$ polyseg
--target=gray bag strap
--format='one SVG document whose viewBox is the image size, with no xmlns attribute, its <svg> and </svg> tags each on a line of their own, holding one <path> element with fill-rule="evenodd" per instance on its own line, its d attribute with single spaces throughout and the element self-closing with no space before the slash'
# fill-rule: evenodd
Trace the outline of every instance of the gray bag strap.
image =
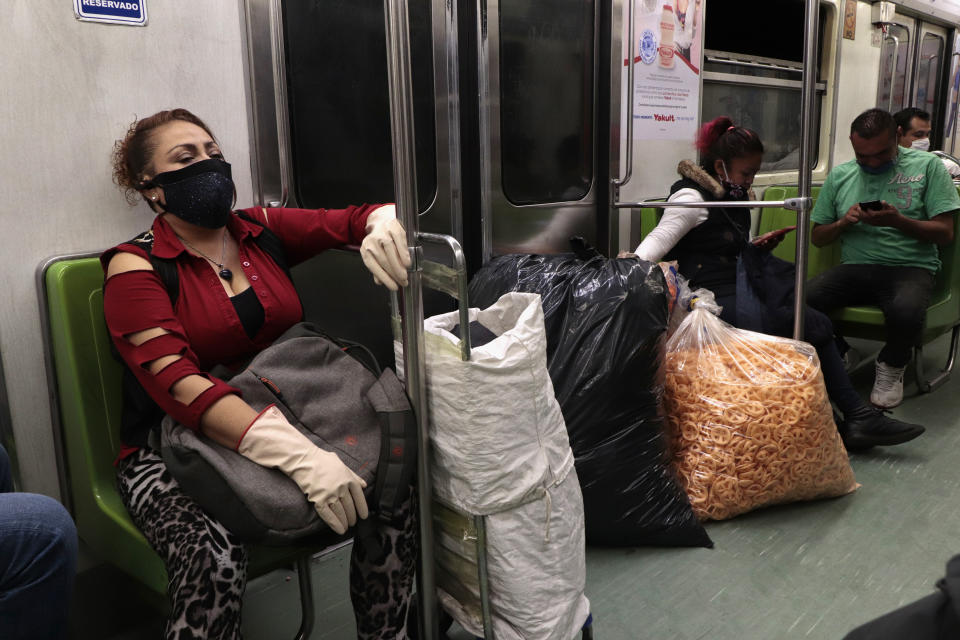
<svg viewBox="0 0 960 640">
<path fill-rule="evenodd" d="M 378 496 L 377 505 L 378 518 L 384 522 L 396 524 L 402 506 L 407 499 L 414 479 L 417 457 L 417 426 L 404 389 L 392 370 L 386 369 L 367 395 L 378 414 L 381 427 L 381 447 L 376 478 L 374 495 Z"/>
</svg>

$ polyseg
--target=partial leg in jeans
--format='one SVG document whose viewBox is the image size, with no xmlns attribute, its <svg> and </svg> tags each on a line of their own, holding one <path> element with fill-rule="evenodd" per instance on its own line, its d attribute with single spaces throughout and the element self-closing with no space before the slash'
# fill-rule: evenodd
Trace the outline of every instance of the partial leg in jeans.
<svg viewBox="0 0 960 640">
<path fill-rule="evenodd" d="M 926 309 L 929 304 L 934 279 L 933 274 L 925 269 L 910 267 L 896 267 L 881 265 L 840 265 L 821 274 L 810 281 L 806 300 L 810 306 L 825 313 L 847 306 L 862 305 L 874 305 L 881 309 L 885 317 L 887 332 L 887 341 L 878 359 L 893 367 L 904 367 L 909 360 L 914 346 L 918 343 L 925 318 Z"/>
<path fill-rule="evenodd" d="M 887 342 L 878 357 L 879 361 L 894 367 L 904 367 L 910 360 L 913 349 L 919 343 L 932 293 L 934 281 L 934 275 L 926 269 L 910 267 L 885 267 L 877 271 L 877 276 L 885 282 L 884 294 L 878 303 L 885 316 L 887 331 Z"/>
<path fill-rule="evenodd" d="M 246 582 L 247 550 L 219 523 L 209 517 L 179 486 L 166 469 L 161 457 L 154 450 L 141 449 L 119 463 L 118 484 L 121 496 L 135 524 L 164 561 L 169 576 L 168 593 L 172 606 L 172 614 L 166 625 L 165 637 L 169 640 L 204 639 L 233 640 L 241 638 L 241 604 Z"/>
<path fill-rule="evenodd" d="M 858 265 L 844 264 L 829 269 L 810 280 L 807 285 L 806 301 L 809 306 L 828 315 L 835 310 L 848 306 L 877 304 L 877 300 L 872 272 L 876 267 L 872 265 Z"/>
<path fill-rule="evenodd" d="M 74 524 L 66 510 L 60 503 L 46 496 L 24 493 L 13 493 L 9 462 L 6 452 L 0 447 L 0 550 L 0 638 L 9 639 L 46 638 L 55 639 L 65 637 L 69 604 L 76 569 L 77 551 L 77 537 Z"/>
</svg>

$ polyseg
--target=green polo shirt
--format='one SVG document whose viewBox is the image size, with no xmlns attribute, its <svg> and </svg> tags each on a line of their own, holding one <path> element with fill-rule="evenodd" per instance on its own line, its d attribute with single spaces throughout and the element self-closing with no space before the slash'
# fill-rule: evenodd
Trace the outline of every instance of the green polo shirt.
<svg viewBox="0 0 960 640">
<path fill-rule="evenodd" d="M 874 175 L 862 171 L 855 160 L 837 166 L 830 172 L 819 194 L 811 218 L 815 224 L 829 224 L 844 216 L 851 206 L 859 202 L 883 200 L 893 205 L 905 216 L 918 220 L 928 220 L 940 214 L 960 209 L 960 197 L 940 159 L 927 152 L 901 147 L 894 167 L 884 174 Z M 921 267 L 936 273 L 940 266 L 938 247 L 934 244 L 910 237 L 893 228 L 858 223 L 845 228 L 840 236 L 841 246 L 841 263 L 846 264 L 873 264 Z"/>
</svg>

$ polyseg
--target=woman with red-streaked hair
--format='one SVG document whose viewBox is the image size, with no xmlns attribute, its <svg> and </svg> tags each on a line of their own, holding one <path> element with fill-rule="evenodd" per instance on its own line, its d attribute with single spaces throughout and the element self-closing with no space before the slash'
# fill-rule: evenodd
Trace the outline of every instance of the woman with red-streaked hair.
<svg viewBox="0 0 960 640">
<path fill-rule="evenodd" d="M 689 281 L 691 289 L 705 288 L 712 291 L 722 309 L 720 317 L 731 325 L 757 330 L 759 318 L 746 316 L 743 303 L 747 295 L 744 276 L 738 279 L 738 269 L 745 253 L 771 251 L 784 235 L 766 235 L 750 239 L 751 217 L 748 208 L 710 207 L 709 201 L 753 200 L 751 185 L 761 165 L 764 149 L 758 134 L 750 129 L 736 126 L 729 117 L 721 116 L 703 125 L 697 135 L 696 146 L 701 156 L 700 165 L 684 159 L 677 168 L 681 178 L 671 186 L 668 202 L 704 202 L 705 206 L 691 208 L 667 207 L 657 227 L 646 236 L 634 252 L 639 258 L 653 262 L 676 260 L 679 272 Z M 905 423 L 886 416 L 883 411 L 866 404 L 852 386 L 833 336 L 832 322 L 824 315 L 807 307 L 805 313 L 807 330 L 805 338 L 817 348 L 828 396 L 844 418 L 837 425 L 849 450 L 904 443 L 924 433 L 922 426 Z M 762 331 L 788 337 L 792 334 L 792 304 L 778 317 L 764 319 Z"/>
</svg>

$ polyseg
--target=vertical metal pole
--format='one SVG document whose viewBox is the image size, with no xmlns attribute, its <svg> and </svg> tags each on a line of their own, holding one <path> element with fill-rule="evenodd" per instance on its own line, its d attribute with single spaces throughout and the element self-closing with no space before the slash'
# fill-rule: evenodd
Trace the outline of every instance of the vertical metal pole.
<svg viewBox="0 0 960 640">
<path fill-rule="evenodd" d="M 487 567 L 486 533 L 485 522 L 485 516 L 474 516 L 473 519 L 477 534 L 476 546 L 478 574 L 478 581 L 481 609 L 482 626 L 485 640 L 493 640 L 494 634 L 489 589 L 489 575 Z"/>
<path fill-rule="evenodd" d="M 293 173 L 292 155 L 289 144 L 290 136 L 286 75 L 284 55 L 284 35 L 281 4 L 279 0 L 271 0 L 269 10 L 271 33 L 271 59 L 273 70 L 273 88 L 274 92 L 280 177 L 280 200 L 278 204 L 270 203 L 270 206 L 286 207 L 289 201 L 289 187 Z"/>
<path fill-rule="evenodd" d="M 796 253 L 796 270 L 793 335 L 795 339 L 802 339 L 804 331 L 804 309 L 809 240 L 810 202 L 812 175 L 809 159 L 814 135 L 812 119 L 816 90 L 818 23 L 819 0 L 806 0 L 805 15 L 804 56 L 803 76 L 801 94 L 801 139 L 798 195 L 801 199 L 801 207 L 797 214 Z"/>
<path fill-rule="evenodd" d="M 613 190 L 612 199 L 614 203 L 620 201 L 620 190 L 632 179 L 633 163 L 633 152 L 634 104 L 633 100 L 634 88 L 635 30 L 634 4 L 636 0 L 626 0 L 627 6 L 628 33 L 627 60 L 628 73 L 627 84 L 627 97 L 626 148 L 625 159 L 626 171 L 622 178 L 618 176 L 611 181 Z"/>
<path fill-rule="evenodd" d="M 406 231 L 407 241 L 414 267 L 403 294 L 403 343 L 406 385 L 417 420 L 419 433 L 418 482 L 420 533 L 420 564 L 418 574 L 419 613 L 425 640 L 436 640 L 438 627 L 433 554 L 432 485 L 429 472 L 429 441 L 427 413 L 423 326 L 422 275 L 419 268 L 420 251 L 417 245 L 418 213 L 416 190 L 414 125 L 407 3 L 403 0 L 384 0 L 394 177 L 397 214 Z"/>
<path fill-rule="evenodd" d="M 492 184 L 492 153 L 491 144 L 492 132 L 491 117 L 492 101 L 490 83 L 490 50 L 487 0 L 477 0 L 477 37 L 479 132 L 480 190 L 480 202 L 482 241 L 482 260 L 484 264 L 490 260 L 493 255 Z"/>
<path fill-rule="evenodd" d="M 311 555 L 303 555 L 297 559 L 296 564 L 301 607 L 301 624 L 294 640 L 307 640 L 310 636 L 315 623 L 315 609 L 312 590 Z"/>
</svg>

